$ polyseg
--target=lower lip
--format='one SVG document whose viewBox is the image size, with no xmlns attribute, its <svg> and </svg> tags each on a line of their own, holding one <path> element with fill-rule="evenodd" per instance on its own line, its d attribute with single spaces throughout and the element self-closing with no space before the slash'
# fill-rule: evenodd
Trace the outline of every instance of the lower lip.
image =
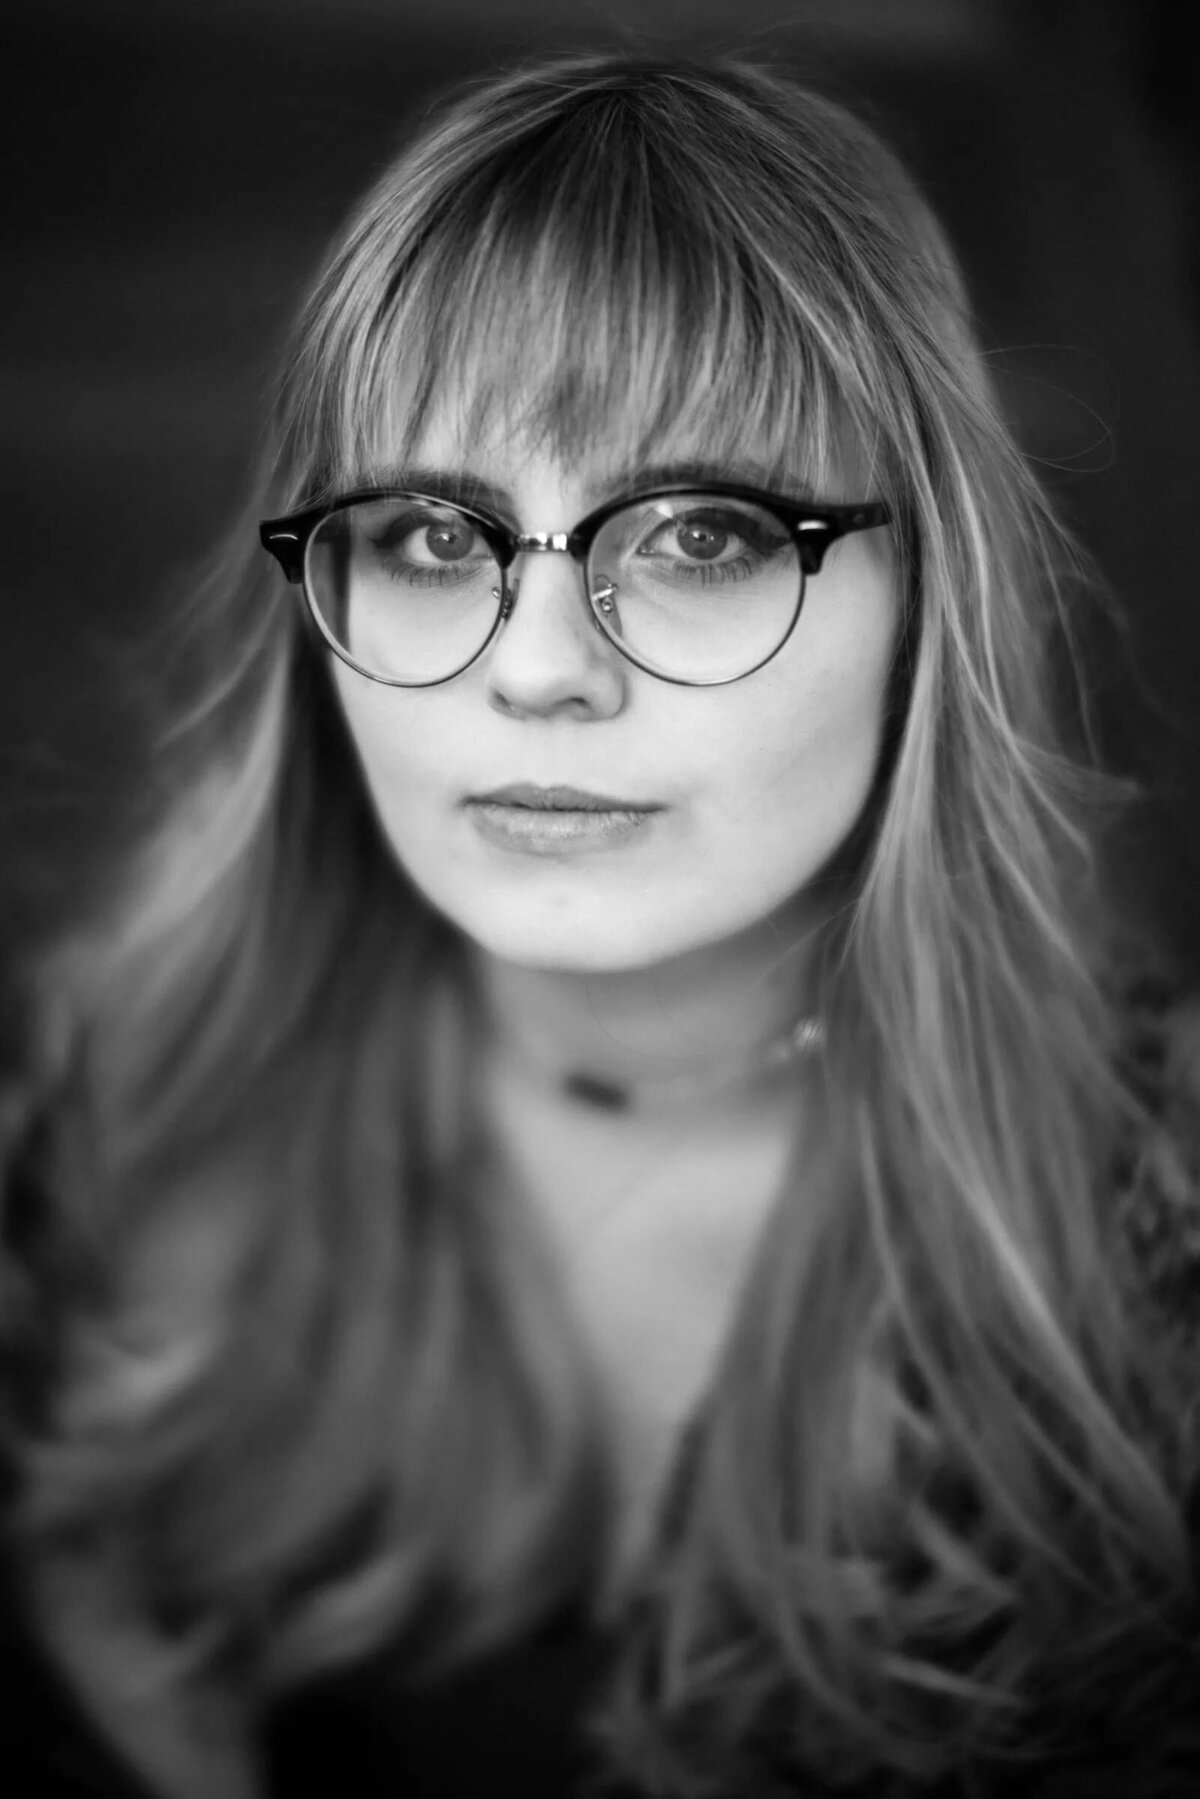
<svg viewBox="0 0 1200 1799">
<path fill-rule="evenodd" d="M 530 808 L 506 804 L 472 801 L 466 807 L 476 828 L 489 843 L 529 855 L 554 857 L 615 847 L 631 840 L 644 830 L 655 813 L 648 811 L 603 811 Z"/>
</svg>

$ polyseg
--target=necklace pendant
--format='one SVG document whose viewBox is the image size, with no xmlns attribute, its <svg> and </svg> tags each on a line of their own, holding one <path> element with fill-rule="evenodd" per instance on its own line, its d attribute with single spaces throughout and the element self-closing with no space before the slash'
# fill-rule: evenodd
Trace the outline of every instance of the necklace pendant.
<svg viewBox="0 0 1200 1799">
<path fill-rule="evenodd" d="M 630 1097 L 627 1089 L 615 1083 L 581 1072 L 572 1072 L 563 1080 L 563 1089 L 570 1098 L 598 1109 L 614 1112 L 622 1112 L 629 1109 Z"/>
</svg>

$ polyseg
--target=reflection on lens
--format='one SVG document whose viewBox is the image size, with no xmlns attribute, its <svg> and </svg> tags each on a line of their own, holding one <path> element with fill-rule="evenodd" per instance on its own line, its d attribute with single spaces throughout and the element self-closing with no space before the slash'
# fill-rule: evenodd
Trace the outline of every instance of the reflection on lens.
<svg viewBox="0 0 1200 1799">
<path fill-rule="evenodd" d="M 487 640 L 499 615 L 501 571 L 475 520 L 457 508 L 411 496 L 392 496 L 342 506 L 321 522 L 308 544 L 305 575 L 311 602 L 328 637 L 366 672 L 382 679 L 415 684 L 445 680 L 473 660 Z"/>
<path fill-rule="evenodd" d="M 762 664 L 782 645 L 796 620 L 802 593 L 802 572 L 796 545 L 783 523 L 770 512 L 749 502 L 696 493 L 633 503 L 605 523 L 593 544 L 588 567 L 589 594 L 604 630 L 638 661 L 674 679 L 715 682 L 734 679 Z"/>
</svg>

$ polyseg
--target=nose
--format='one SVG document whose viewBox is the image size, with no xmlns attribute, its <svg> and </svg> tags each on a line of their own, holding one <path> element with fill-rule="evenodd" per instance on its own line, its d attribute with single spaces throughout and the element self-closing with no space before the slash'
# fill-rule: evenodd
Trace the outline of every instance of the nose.
<svg viewBox="0 0 1200 1799">
<path fill-rule="evenodd" d="M 509 573 L 510 612 L 487 656 L 486 673 L 491 704 L 508 715 L 535 718 L 562 715 L 584 720 L 609 718 L 622 711 L 628 693 L 628 665 L 597 628 L 583 589 L 583 571 L 560 542 L 548 537 L 526 540 Z"/>
</svg>

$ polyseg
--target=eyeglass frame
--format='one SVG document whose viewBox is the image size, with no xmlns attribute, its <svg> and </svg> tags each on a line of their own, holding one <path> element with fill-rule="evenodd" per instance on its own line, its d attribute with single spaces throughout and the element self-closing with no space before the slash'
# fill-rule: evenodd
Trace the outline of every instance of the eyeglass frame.
<svg viewBox="0 0 1200 1799">
<path fill-rule="evenodd" d="M 368 679 L 393 687 L 419 689 L 445 685 L 481 659 L 515 609 L 520 582 L 510 581 L 509 572 L 519 553 L 562 552 L 571 556 L 583 574 L 596 536 L 611 518 L 631 506 L 684 495 L 732 499 L 759 506 L 783 523 L 797 548 L 800 574 L 795 605 L 787 628 L 771 652 L 736 676 L 697 680 L 667 674 L 643 661 L 612 633 L 585 579 L 583 585 L 587 606 L 595 626 L 626 661 L 652 677 L 680 687 L 729 686 L 758 671 L 777 656 L 793 634 L 801 612 L 808 579 L 819 573 L 830 545 L 850 534 L 891 524 L 892 512 L 884 501 L 842 504 L 800 501 L 741 484 L 716 481 L 702 484 L 674 483 L 629 492 L 591 511 L 567 533 L 519 533 L 491 515 L 447 497 L 399 487 L 360 488 L 259 524 L 259 541 L 278 563 L 289 583 L 301 585 L 308 614 L 324 640 L 340 659 Z M 306 578 L 307 548 L 317 529 L 329 516 L 357 505 L 395 498 L 408 499 L 457 512 L 478 528 L 500 569 L 501 585 L 495 622 L 476 652 L 452 672 L 433 680 L 412 682 L 379 675 L 358 662 L 329 630 L 312 596 Z"/>
</svg>

